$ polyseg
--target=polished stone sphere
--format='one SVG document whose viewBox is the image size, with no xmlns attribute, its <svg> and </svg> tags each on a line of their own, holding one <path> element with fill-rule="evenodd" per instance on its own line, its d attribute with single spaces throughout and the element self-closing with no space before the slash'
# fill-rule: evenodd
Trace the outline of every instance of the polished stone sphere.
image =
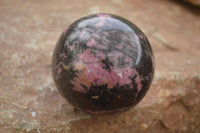
<svg viewBox="0 0 200 133">
<path fill-rule="evenodd" d="M 124 18 L 110 14 L 100 13 L 102 14 L 93 14 L 79 19 L 70 25 L 61 35 L 57 43 L 53 54 L 52 67 L 53 76 L 56 86 L 63 97 L 67 99 L 75 108 L 94 114 L 111 113 L 126 110 L 136 105 L 145 95 L 149 88 L 153 78 L 154 72 L 154 58 L 150 44 L 143 32 L 134 24 Z"/>
</svg>

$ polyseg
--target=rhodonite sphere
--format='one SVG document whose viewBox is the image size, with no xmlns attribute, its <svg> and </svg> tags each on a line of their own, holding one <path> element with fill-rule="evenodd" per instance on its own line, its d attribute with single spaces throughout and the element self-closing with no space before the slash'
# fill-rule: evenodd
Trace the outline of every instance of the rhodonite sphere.
<svg viewBox="0 0 200 133">
<path fill-rule="evenodd" d="M 124 18 L 110 14 L 93 14 L 88 16 L 80 18 L 69 26 L 61 35 L 57 43 L 53 54 L 52 67 L 53 77 L 57 88 L 61 95 L 69 101 L 74 107 L 90 113 L 97 114 L 116 112 L 126 110 L 136 105 L 145 95 L 149 88 L 153 78 L 154 72 L 154 58 L 150 44 L 143 32 L 134 24 Z"/>
</svg>

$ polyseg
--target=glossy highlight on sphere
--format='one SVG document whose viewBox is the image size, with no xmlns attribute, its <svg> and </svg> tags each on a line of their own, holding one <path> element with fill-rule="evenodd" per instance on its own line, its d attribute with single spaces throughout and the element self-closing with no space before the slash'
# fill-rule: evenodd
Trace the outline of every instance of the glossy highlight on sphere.
<svg viewBox="0 0 200 133">
<path fill-rule="evenodd" d="M 108 113 L 126 110 L 136 105 L 145 95 L 152 81 L 154 73 L 154 59 L 151 47 L 148 40 L 145 36 L 142 31 L 129 21 L 121 17 L 115 15 L 102 13 L 100 14 L 93 14 L 79 19 L 73 23 L 63 32 L 58 41 L 55 48 L 52 61 L 52 67 L 53 77 L 57 87 L 62 96 L 68 100 L 74 107 L 90 113 L 97 114 Z"/>
</svg>

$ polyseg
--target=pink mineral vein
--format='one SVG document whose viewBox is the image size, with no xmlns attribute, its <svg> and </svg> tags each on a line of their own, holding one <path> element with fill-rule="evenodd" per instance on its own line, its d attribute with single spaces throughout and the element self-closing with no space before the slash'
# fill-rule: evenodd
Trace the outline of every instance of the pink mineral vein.
<svg viewBox="0 0 200 133">
<path fill-rule="evenodd" d="M 85 52 L 78 55 L 78 56 L 82 63 L 83 61 L 83 63 L 90 62 L 97 62 L 98 60 L 98 59 L 94 57 L 94 56 L 91 52 L 90 50 L 86 50 Z"/>
<path fill-rule="evenodd" d="M 98 14 L 99 18 L 100 16 L 100 21 L 94 26 L 99 27 L 100 27 L 104 25 L 105 23 L 106 18 L 110 18 L 111 16 L 107 14 Z"/>
<path fill-rule="evenodd" d="M 90 47 L 96 46 L 96 41 L 92 38 L 90 38 L 90 39 L 87 43 L 86 45 Z"/>
<path fill-rule="evenodd" d="M 101 13 L 103 14 L 98 14 L 99 17 L 104 17 L 111 18 L 111 16 L 107 14 L 105 14 Z"/>
<path fill-rule="evenodd" d="M 60 75 L 62 71 L 62 62 L 56 65 L 57 75 Z"/>
<path fill-rule="evenodd" d="M 80 85 L 83 84 L 89 89 L 92 84 L 97 85 L 101 85 L 108 84 L 108 88 L 112 88 L 118 84 L 118 82 L 120 86 L 127 85 L 132 85 L 132 80 L 129 78 L 135 75 L 135 83 L 137 84 L 137 88 L 136 88 L 138 92 L 142 89 L 142 86 L 140 77 L 136 70 L 131 68 L 132 67 L 128 66 L 124 68 L 117 68 L 111 67 L 111 71 L 108 71 L 103 68 L 105 64 L 100 61 L 99 60 L 99 59 L 92 54 L 90 50 L 86 50 L 85 52 L 78 55 L 81 62 L 82 63 L 83 63 L 85 69 L 80 72 L 79 74 L 72 83 L 75 85 L 75 90 L 80 91 L 83 93 L 86 92 L 85 88 L 82 86 Z"/>
<path fill-rule="evenodd" d="M 98 45 L 94 38 L 91 37 L 87 43 L 85 44 L 90 47 L 95 47 L 101 49 L 106 49 L 107 47 L 107 45 L 99 44 Z"/>
<path fill-rule="evenodd" d="M 97 38 L 101 39 L 100 38 L 100 36 L 98 34 L 94 33 L 92 33 L 92 37 Z"/>
</svg>

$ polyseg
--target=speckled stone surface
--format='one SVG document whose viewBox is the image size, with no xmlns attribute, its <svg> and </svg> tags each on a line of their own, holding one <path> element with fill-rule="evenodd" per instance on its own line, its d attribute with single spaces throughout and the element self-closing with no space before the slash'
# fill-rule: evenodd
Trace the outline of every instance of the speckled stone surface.
<svg viewBox="0 0 200 133">
<path fill-rule="evenodd" d="M 154 59 L 151 47 L 148 40 L 142 31 L 132 23 L 126 19 L 112 14 L 98 13 L 100 14 L 94 14 L 81 18 L 70 25 L 64 32 L 59 39 L 54 52 L 52 63 L 53 76 L 60 93 L 74 106 L 88 112 L 99 114 L 117 111 L 122 111 L 135 105 L 143 98 L 150 86 L 154 73 Z"/>
<path fill-rule="evenodd" d="M 32 0 L 1 0 L 0 3 L 0 133 L 86 133 L 131 133 L 135 132 L 140 133 L 199 133 L 200 129 L 200 89 L 200 36 L 200 10 L 181 2 L 172 0 L 113 0 L 109 1 L 105 0 L 98 1 L 92 0 Z M 51 70 L 51 60 L 56 41 L 58 40 L 62 30 L 67 28 L 73 21 L 88 14 L 98 12 L 106 12 L 125 17 L 136 24 L 147 36 L 152 46 L 154 53 L 156 65 L 156 69 L 154 79 L 148 92 L 141 102 L 133 108 L 125 112 L 107 115 L 97 116 L 90 115 L 81 111 L 73 111 L 73 108 L 58 92 L 53 81 Z"/>
</svg>

